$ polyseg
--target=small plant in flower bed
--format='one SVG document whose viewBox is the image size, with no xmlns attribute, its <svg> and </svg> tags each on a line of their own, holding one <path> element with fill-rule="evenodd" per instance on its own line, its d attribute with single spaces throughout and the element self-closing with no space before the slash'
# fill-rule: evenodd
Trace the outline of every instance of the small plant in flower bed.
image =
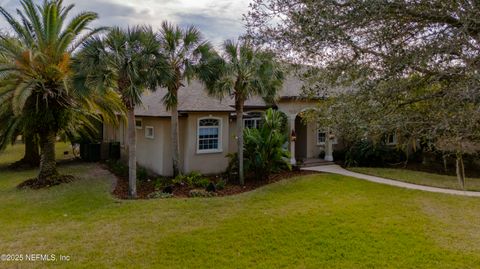
<svg viewBox="0 0 480 269">
<path fill-rule="evenodd" d="M 224 190 L 226 185 L 226 181 L 222 179 L 220 179 L 215 185 L 216 189 L 219 190 Z"/>
<path fill-rule="evenodd" d="M 146 169 L 142 167 L 138 167 L 137 170 L 137 179 L 141 181 L 145 181 L 149 179 L 149 175 L 147 170 Z"/>
<path fill-rule="evenodd" d="M 175 178 L 174 178 L 172 183 L 175 184 L 182 185 L 186 185 L 190 187 L 201 187 L 205 188 L 209 185 L 210 181 L 211 180 L 207 178 L 198 172 L 193 171 L 187 174 L 181 175 L 179 175 Z"/>
<path fill-rule="evenodd" d="M 168 186 L 172 185 L 172 179 L 170 178 L 159 176 L 161 177 L 157 177 L 154 181 L 154 187 L 156 191 L 161 190 Z"/>
<path fill-rule="evenodd" d="M 210 182 L 206 188 L 205 190 L 208 192 L 215 192 L 217 191 L 216 186 L 217 185 L 213 182 Z"/>
<path fill-rule="evenodd" d="M 217 196 L 217 193 L 213 192 L 210 192 L 204 189 L 193 189 L 189 191 L 189 196 L 192 197 L 212 197 Z"/>
<path fill-rule="evenodd" d="M 158 199 L 171 198 L 175 196 L 171 193 L 167 193 L 162 191 L 156 191 L 152 193 L 150 193 L 147 197 L 150 199 Z"/>
<path fill-rule="evenodd" d="M 242 186 L 231 183 L 230 179 L 226 174 L 206 177 L 198 172 L 193 172 L 179 176 L 175 178 L 158 176 L 154 177 L 145 170 L 138 173 L 139 179 L 139 183 L 137 187 L 138 197 L 142 199 L 162 199 L 174 197 L 178 197 L 182 198 L 191 197 L 204 198 L 220 196 L 227 196 L 249 191 L 270 183 L 277 181 L 281 179 L 299 175 L 304 175 L 314 172 L 300 171 L 285 171 L 274 175 L 267 180 L 262 181 L 252 180 L 247 180 L 246 185 Z M 122 199 L 128 199 L 128 167 L 121 162 L 115 161 L 108 161 L 109 170 L 116 174 L 120 177 L 113 192 L 114 195 Z"/>
</svg>

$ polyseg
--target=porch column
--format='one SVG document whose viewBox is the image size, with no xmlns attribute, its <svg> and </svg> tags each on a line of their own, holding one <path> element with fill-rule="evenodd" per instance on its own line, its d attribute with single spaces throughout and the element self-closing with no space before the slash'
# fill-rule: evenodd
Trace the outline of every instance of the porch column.
<svg viewBox="0 0 480 269">
<path fill-rule="evenodd" d="M 327 161 L 333 161 L 333 140 L 334 138 L 330 130 L 331 129 L 328 129 L 325 139 L 325 155 L 324 160 Z"/>
<path fill-rule="evenodd" d="M 291 156 L 290 161 L 291 165 L 296 165 L 295 152 L 295 138 L 292 137 L 292 134 L 295 134 L 295 123 L 296 115 L 291 115 L 288 117 L 289 121 L 289 130 L 290 146 L 290 150 Z"/>
</svg>

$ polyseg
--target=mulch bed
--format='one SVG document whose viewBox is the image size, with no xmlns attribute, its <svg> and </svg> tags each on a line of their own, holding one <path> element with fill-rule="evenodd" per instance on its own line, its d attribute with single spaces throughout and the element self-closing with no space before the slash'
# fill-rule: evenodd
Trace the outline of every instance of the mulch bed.
<svg viewBox="0 0 480 269">
<path fill-rule="evenodd" d="M 301 171 L 287 171 L 275 174 L 270 177 L 269 180 L 261 181 L 251 180 L 247 180 L 245 186 L 243 186 L 232 184 L 227 184 L 223 190 L 216 190 L 216 196 L 228 196 L 250 191 L 269 184 L 285 179 L 294 177 L 315 174 L 319 172 L 307 171 L 299 170 Z M 149 199 L 148 195 L 156 191 L 153 181 L 141 181 L 137 183 L 137 193 L 138 199 Z M 118 180 L 112 194 L 118 198 L 123 199 L 128 199 L 128 180 L 129 179 L 117 176 Z M 192 188 L 187 186 L 175 185 L 173 192 L 173 196 L 179 198 L 188 198 L 190 190 L 199 188 Z M 212 181 L 216 181 L 217 177 L 211 177 Z"/>
<path fill-rule="evenodd" d="M 25 189 L 29 188 L 32 189 L 39 189 L 46 188 L 74 181 L 76 179 L 74 176 L 68 175 L 58 175 L 46 181 L 40 181 L 36 178 L 29 179 L 21 183 L 16 187 L 19 189 Z"/>
</svg>

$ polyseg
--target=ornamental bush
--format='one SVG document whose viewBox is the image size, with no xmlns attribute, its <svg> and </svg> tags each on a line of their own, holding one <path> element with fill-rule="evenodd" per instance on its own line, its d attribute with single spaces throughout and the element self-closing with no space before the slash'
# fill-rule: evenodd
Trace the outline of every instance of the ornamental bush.
<svg viewBox="0 0 480 269">
<path fill-rule="evenodd" d="M 357 142 L 350 148 L 346 151 L 345 156 L 345 164 L 348 166 L 385 166 L 405 162 L 406 158 L 405 153 L 398 149 L 390 146 L 388 146 L 383 143 L 374 143 L 369 140 L 362 140 Z"/>
<path fill-rule="evenodd" d="M 191 172 L 183 175 L 179 175 L 173 179 L 173 183 L 175 184 L 186 185 L 190 187 L 201 187 L 206 188 L 210 182 L 211 181 L 200 173 L 195 171 Z"/>
<path fill-rule="evenodd" d="M 284 170 L 290 170 L 291 168 L 289 161 L 290 157 L 289 151 L 282 146 L 288 141 L 288 137 L 285 131 L 285 117 L 283 113 L 272 109 L 268 109 L 265 114 L 263 120 L 263 125 L 258 129 L 254 128 L 246 129 L 244 131 L 245 145 L 244 151 L 245 167 L 246 172 L 257 179 L 267 179 L 270 174 Z"/>
</svg>

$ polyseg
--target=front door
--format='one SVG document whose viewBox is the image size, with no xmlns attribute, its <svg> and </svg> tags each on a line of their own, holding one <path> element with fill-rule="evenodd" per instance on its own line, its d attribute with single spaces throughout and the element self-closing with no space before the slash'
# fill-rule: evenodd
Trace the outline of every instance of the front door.
<svg viewBox="0 0 480 269">
<path fill-rule="evenodd" d="M 304 161 L 307 157 L 307 127 L 303 121 L 302 121 L 301 117 L 297 116 L 295 120 L 295 130 L 296 134 L 295 151 L 295 157 L 297 161 Z"/>
</svg>

